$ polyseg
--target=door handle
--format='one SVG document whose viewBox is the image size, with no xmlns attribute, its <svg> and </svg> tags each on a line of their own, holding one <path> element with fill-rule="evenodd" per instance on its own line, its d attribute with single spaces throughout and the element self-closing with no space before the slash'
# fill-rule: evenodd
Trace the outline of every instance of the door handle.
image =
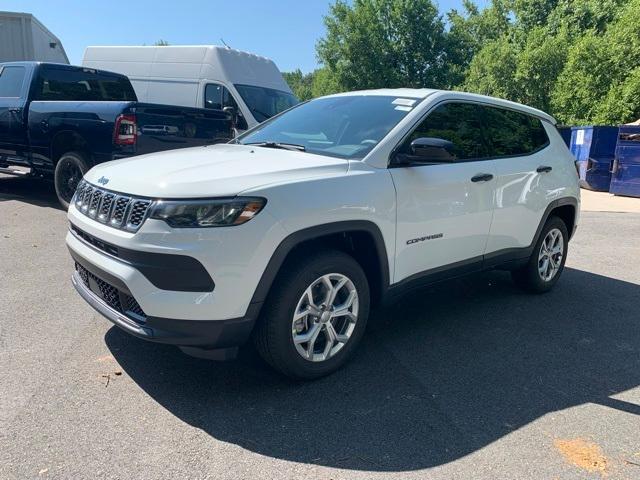
<svg viewBox="0 0 640 480">
<path fill-rule="evenodd" d="M 541 173 L 546 173 L 552 171 L 552 167 L 550 166 L 539 166 L 536 170 L 536 172 Z"/>
<path fill-rule="evenodd" d="M 618 158 L 614 158 L 613 162 L 612 163 L 612 167 L 610 171 L 610 173 L 615 174 L 617 173 L 619 165 L 618 164 Z"/>
<path fill-rule="evenodd" d="M 471 178 L 471 181 L 475 183 L 480 182 L 484 182 L 489 181 L 493 179 L 493 175 L 491 174 L 486 173 L 482 173 L 476 175 Z"/>
<path fill-rule="evenodd" d="M 13 107 L 8 109 L 10 113 L 18 114 L 22 112 L 22 108 L 18 107 Z"/>
</svg>

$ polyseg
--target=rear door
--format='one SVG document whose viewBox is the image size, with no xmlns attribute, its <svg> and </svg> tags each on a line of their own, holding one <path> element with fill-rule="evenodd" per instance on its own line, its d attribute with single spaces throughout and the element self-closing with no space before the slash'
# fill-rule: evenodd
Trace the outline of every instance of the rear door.
<svg viewBox="0 0 640 480">
<path fill-rule="evenodd" d="M 560 181 L 564 178 L 557 167 L 557 159 L 548 154 L 549 139 L 542 121 L 538 118 L 519 111 L 491 106 L 481 106 L 486 124 L 485 130 L 495 168 L 495 209 L 486 251 L 486 261 L 500 260 L 502 254 L 516 256 L 531 244 L 538 226 L 547 206 L 563 188 Z"/>
<path fill-rule="evenodd" d="M 488 150 L 482 131 L 481 113 L 477 105 L 472 103 L 448 102 L 436 107 L 403 142 L 396 155 L 407 155 L 412 141 L 418 138 L 438 138 L 453 142 L 456 159 L 452 162 L 433 163 L 425 165 L 404 166 L 400 163 L 390 169 L 397 193 L 397 228 L 395 282 L 415 277 L 424 277 L 429 280 L 480 269 L 493 213 L 494 171 L 493 161 L 487 160 Z"/>
<path fill-rule="evenodd" d="M 28 88 L 27 81 L 27 68 L 22 65 L 0 65 L 0 158 L 16 163 L 25 163 L 28 156 L 28 141 L 26 123 L 26 111 L 25 107 Z"/>
</svg>

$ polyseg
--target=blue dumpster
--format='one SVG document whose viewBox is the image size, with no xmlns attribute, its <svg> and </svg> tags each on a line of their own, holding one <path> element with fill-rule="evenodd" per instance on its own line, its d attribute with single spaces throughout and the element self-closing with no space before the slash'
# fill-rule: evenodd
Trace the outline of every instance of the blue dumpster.
<svg viewBox="0 0 640 480">
<path fill-rule="evenodd" d="M 557 127 L 559 132 L 561 136 L 568 148 L 570 147 L 572 132 L 572 128 L 568 126 L 560 126 L 558 127 Z"/>
<path fill-rule="evenodd" d="M 592 190 L 608 191 L 611 179 L 611 171 L 615 153 L 619 127 L 601 126 L 582 126 L 580 127 L 572 127 L 570 149 L 577 162 L 581 187 Z"/>
<path fill-rule="evenodd" d="M 627 196 L 640 197 L 640 126 L 621 125 L 617 144 L 615 160 L 613 165 L 610 191 L 616 195 L 623 195 Z"/>
</svg>

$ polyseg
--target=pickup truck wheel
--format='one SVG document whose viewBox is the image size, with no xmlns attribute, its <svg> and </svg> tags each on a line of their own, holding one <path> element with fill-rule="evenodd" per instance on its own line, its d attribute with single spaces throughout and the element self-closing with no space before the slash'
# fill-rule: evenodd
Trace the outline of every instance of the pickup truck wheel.
<svg viewBox="0 0 640 480">
<path fill-rule="evenodd" d="M 65 210 L 69 208 L 69 204 L 78 185 L 83 176 L 89 169 L 88 164 L 85 158 L 81 153 L 75 152 L 68 152 L 61 156 L 56 166 L 54 176 L 54 181 L 56 193 L 59 201 Z"/>
<path fill-rule="evenodd" d="M 313 379 L 328 375 L 342 366 L 354 352 L 364 332 L 369 312 L 370 294 L 366 276 L 359 264 L 351 256 L 339 251 L 325 251 L 287 265 L 278 277 L 263 309 L 262 316 L 254 333 L 254 341 L 259 353 L 273 368 L 290 377 L 298 379 Z"/>
<path fill-rule="evenodd" d="M 527 264 L 520 269 L 512 271 L 512 278 L 518 286 L 532 293 L 541 293 L 551 290 L 559 278 L 564 268 L 568 246 L 568 230 L 563 220 L 554 216 L 549 218 L 544 226 Z"/>
</svg>

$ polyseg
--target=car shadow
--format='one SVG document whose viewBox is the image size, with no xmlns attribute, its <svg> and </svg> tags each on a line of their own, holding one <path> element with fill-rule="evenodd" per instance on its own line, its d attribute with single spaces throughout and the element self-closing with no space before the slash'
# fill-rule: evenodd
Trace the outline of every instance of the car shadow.
<svg viewBox="0 0 640 480">
<path fill-rule="evenodd" d="M 63 207 L 59 203 L 52 181 L 28 177 L 20 177 L 0 174 L 0 202 L 11 200 L 15 200 L 41 207 L 45 207 L 63 210 Z"/>
<path fill-rule="evenodd" d="M 221 441 L 230 442 L 260 454 L 286 460 L 354 470 L 401 471 L 420 469 L 447 463 L 471 453 L 550 412 L 590 402 L 640 415 L 640 407 L 610 397 L 640 384 L 640 336 L 637 307 L 640 302 L 640 285 L 568 268 L 553 292 L 542 295 L 528 295 L 516 289 L 505 272 L 495 272 L 441 284 L 406 297 L 398 305 L 376 313 L 355 358 L 342 370 L 317 382 L 299 383 L 282 378 L 261 363 L 251 349 L 245 349 L 237 362 L 217 363 L 187 357 L 173 347 L 148 343 L 129 336 L 113 326 L 105 335 L 107 346 L 128 375 L 160 405 L 176 416 Z"/>
</svg>

